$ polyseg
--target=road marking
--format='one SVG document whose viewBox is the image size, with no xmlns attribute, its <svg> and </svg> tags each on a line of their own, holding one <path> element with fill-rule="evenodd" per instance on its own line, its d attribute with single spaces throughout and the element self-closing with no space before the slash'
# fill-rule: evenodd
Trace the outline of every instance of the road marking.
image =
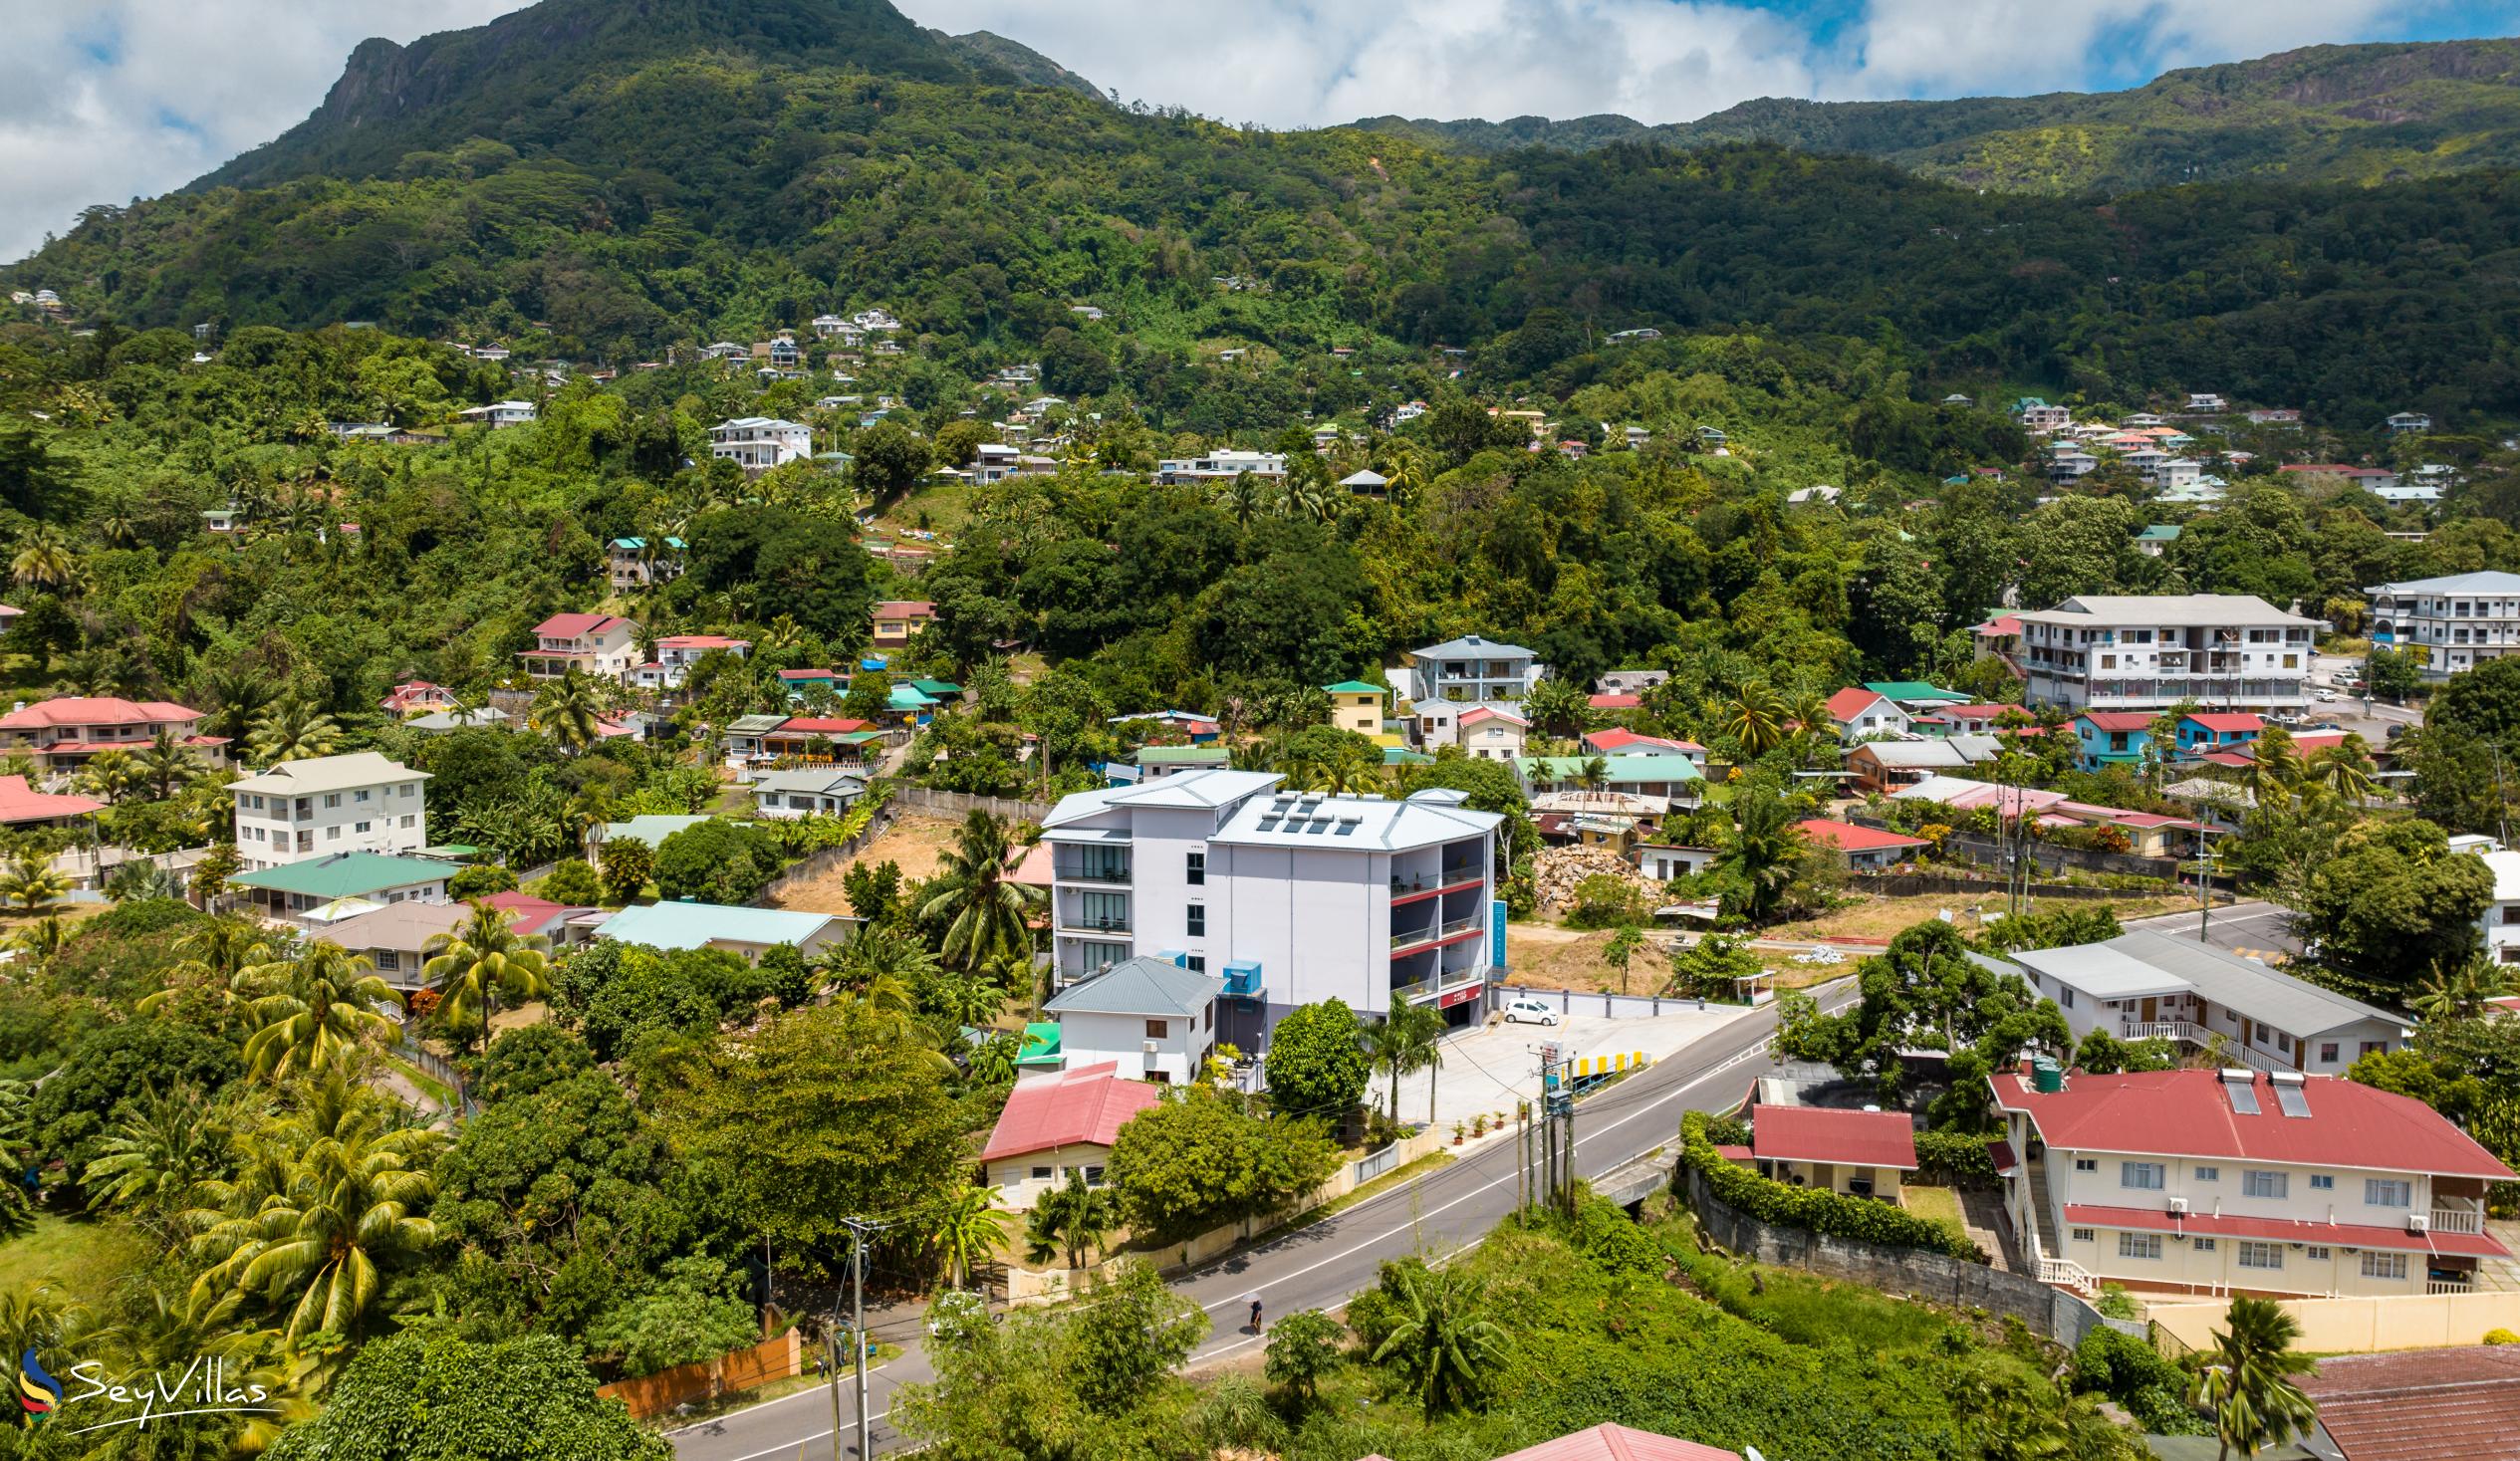
<svg viewBox="0 0 2520 1461">
<path fill-rule="evenodd" d="M 805 1437 L 733 1458 L 726 1461 L 760 1461 L 764 1458 L 783 1455 L 795 1456 L 806 1446 L 820 1440 L 835 1439 L 843 1432 L 855 1430 L 857 1422 L 853 1418 L 837 1429 L 828 1428 Z M 884 1419 L 888 1414 L 888 1410 L 869 1416 L 869 1426 Z M 839 1456 L 836 1446 L 834 1456 Z"/>
</svg>

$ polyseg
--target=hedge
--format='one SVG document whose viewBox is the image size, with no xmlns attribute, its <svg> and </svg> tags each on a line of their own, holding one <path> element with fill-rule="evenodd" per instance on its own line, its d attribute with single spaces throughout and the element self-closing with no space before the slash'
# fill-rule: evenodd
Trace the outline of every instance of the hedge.
<svg viewBox="0 0 2520 1461">
<path fill-rule="evenodd" d="M 1770 1179 L 1726 1161 L 1706 1135 L 1706 1115 L 1692 1111 L 1682 1118 L 1679 1169 L 1701 1172 L 1714 1196 L 1730 1207 L 1759 1221 L 1865 1242 L 1926 1250 L 1981 1264 L 1989 1259 L 1979 1246 L 1937 1224 L 1881 1201 L 1842 1195 L 1826 1189 L 1797 1187 Z"/>
<path fill-rule="evenodd" d="M 1920 1176 L 1929 1175 L 1951 1185 L 1991 1182 L 1998 1176 L 1987 1143 L 1992 1137 L 1984 1134 L 1942 1130 L 1928 1130 L 1915 1134 L 1914 1144 L 1918 1159 Z"/>
</svg>

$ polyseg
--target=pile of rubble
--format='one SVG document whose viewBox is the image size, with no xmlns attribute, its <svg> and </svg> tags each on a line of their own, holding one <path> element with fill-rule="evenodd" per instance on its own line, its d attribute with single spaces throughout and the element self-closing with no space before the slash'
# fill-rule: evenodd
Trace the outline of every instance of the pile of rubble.
<svg viewBox="0 0 2520 1461">
<path fill-rule="evenodd" d="M 1608 873 L 1642 887 L 1648 886 L 1639 871 L 1616 852 L 1608 848 L 1591 846 L 1571 846 L 1545 849 L 1534 857 L 1535 894 L 1544 907 L 1563 907 L 1573 903 L 1578 885 L 1588 877 Z"/>
</svg>

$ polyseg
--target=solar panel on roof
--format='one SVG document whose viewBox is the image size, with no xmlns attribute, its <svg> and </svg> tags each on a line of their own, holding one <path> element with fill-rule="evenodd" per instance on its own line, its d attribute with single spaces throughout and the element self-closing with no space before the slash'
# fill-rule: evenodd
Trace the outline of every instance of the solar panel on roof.
<svg viewBox="0 0 2520 1461">
<path fill-rule="evenodd" d="M 2253 1083 L 2232 1080 L 2227 1078 L 2222 1083 L 2226 1094 L 2236 1113 L 2253 1115 L 2261 1113 Z"/>
</svg>

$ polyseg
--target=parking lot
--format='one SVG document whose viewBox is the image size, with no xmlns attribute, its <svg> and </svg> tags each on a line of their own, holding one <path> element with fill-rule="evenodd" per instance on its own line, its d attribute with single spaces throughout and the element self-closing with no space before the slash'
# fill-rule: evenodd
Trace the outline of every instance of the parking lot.
<svg viewBox="0 0 2520 1461">
<path fill-rule="evenodd" d="M 1467 1123 L 1477 1114 L 1511 1116 L 1516 1098 L 1533 1098 L 1538 1092 L 1540 1046 L 1555 1040 L 1569 1059 L 1642 1053 L 1650 1060 L 1660 1060 L 1751 1012 L 1747 1006 L 1718 1006 L 1640 1019 L 1572 1015 L 1556 1027 L 1499 1023 L 1443 1041 L 1441 1067 L 1433 1072 L 1435 1124 Z M 1429 1072 L 1419 1072 L 1401 1080 L 1399 1112 L 1403 1120 L 1425 1120 L 1427 1113 Z M 1378 1077 L 1372 1089 L 1376 1100 L 1387 1100 L 1388 1083 Z"/>
</svg>

